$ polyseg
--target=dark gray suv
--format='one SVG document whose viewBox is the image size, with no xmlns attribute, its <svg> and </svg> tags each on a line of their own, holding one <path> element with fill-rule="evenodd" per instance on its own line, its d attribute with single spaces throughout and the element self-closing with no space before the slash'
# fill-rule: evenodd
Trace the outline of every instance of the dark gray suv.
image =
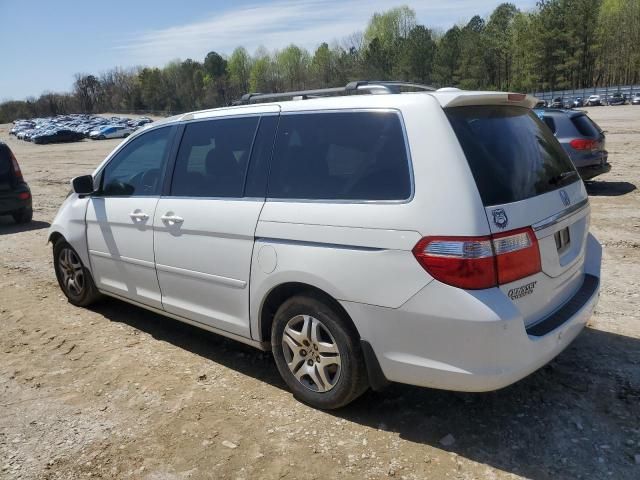
<svg viewBox="0 0 640 480">
<path fill-rule="evenodd" d="M 16 223 L 26 223 L 32 221 L 32 199 L 30 189 L 23 177 L 16 159 L 12 152 L 6 144 L 0 141 L 0 215 L 11 215 Z"/>
<path fill-rule="evenodd" d="M 584 180 L 589 180 L 611 170 L 611 166 L 608 162 L 608 153 L 605 149 L 605 136 L 602 129 L 582 111 L 578 111 L 558 109 L 545 109 L 543 110 L 535 110 L 536 114 L 546 123 L 566 151 Z"/>
</svg>

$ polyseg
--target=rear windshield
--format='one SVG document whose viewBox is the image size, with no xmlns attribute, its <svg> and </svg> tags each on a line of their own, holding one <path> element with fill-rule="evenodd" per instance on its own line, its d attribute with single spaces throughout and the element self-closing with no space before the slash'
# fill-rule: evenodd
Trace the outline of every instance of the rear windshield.
<svg viewBox="0 0 640 480">
<path fill-rule="evenodd" d="M 581 135 L 589 137 L 597 137 L 600 133 L 600 129 L 590 118 L 585 115 L 578 115 L 571 118 L 574 125 Z"/>
<path fill-rule="evenodd" d="M 8 188 L 12 177 L 12 168 L 10 156 L 8 147 L 0 142 L 0 189 Z"/>
<path fill-rule="evenodd" d="M 580 179 L 569 158 L 551 132 L 531 110 L 522 107 L 500 106 L 467 106 L 446 109 L 446 113 L 465 154 L 475 180 L 484 205 L 488 206 L 514 202 L 526 199 L 551 191 Z"/>
</svg>

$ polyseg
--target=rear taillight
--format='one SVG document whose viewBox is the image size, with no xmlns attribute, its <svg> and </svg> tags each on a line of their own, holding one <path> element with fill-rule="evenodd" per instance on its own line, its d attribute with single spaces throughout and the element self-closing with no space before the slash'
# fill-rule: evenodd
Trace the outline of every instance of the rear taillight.
<svg viewBox="0 0 640 480">
<path fill-rule="evenodd" d="M 539 272 L 541 268 L 540 256 L 536 237 L 531 227 L 493 235 L 477 237 L 426 237 L 420 240 L 413 249 L 413 254 L 421 265 L 436 279 L 444 283 L 464 289 L 484 289 L 512 282 Z"/>
<path fill-rule="evenodd" d="M 537 239 L 532 229 L 529 227 L 499 234 L 493 235 L 492 239 L 497 266 L 498 284 L 506 284 L 531 275 L 541 271 L 541 262 L 539 249 Z"/>
<path fill-rule="evenodd" d="M 18 194 L 18 198 L 21 200 L 26 200 L 30 198 L 30 193 L 28 192 L 21 192 Z"/>
<path fill-rule="evenodd" d="M 582 139 L 574 139 L 570 141 L 570 145 L 573 149 L 578 150 L 590 150 L 596 148 L 598 144 L 598 140 Z"/>
<path fill-rule="evenodd" d="M 15 178 L 16 178 L 17 182 L 23 182 L 24 180 L 18 163 L 15 157 L 12 152 L 9 153 L 11 160 L 13 169 Z"/>
</svg>

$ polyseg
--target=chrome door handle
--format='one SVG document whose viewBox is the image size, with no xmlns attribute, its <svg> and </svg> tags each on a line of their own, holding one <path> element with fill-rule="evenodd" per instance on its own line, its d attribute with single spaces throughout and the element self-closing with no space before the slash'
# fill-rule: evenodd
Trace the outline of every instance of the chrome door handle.
<svg viewBox="0 0 640 480">
<path fill-rule="evenodd" d="M 163 222 L 172 223 L 177 223 L 175 224 L 183 223 L 184 219 L 181 217 L 171 214 L 166 214 L 160 217 Z"/>
<path fill-rule="evenodd" d="M 149 218 L 147 214 L 142 212 L 135 212 L 135 211 L 129 214 L 129 216 L 135 221 L 143 221 L 148 219 Z"/>
</svg>

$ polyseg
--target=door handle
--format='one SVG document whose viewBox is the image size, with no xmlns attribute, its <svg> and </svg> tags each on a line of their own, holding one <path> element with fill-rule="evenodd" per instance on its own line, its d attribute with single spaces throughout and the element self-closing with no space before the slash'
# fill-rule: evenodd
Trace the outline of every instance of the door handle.
<svg viewBox="0 0 640 480">
<path fill-rule="evenodd" d="M 184 219 L 181 217 L 177 216 L 173 214 L 168 213 L 160 217 L 162 221 L 168 223 L 172 224 L 173 223 L 178 224 L 183 223 Z"/>
<path fill-rule="evenodd" d="M 143 221 L 148 219 L 149 218 L 147 214 L 143 212 L 133 211 L 135 212 L 130 213 L 129 215 L 132 220 L 137 221 Z"/>
</svg>

